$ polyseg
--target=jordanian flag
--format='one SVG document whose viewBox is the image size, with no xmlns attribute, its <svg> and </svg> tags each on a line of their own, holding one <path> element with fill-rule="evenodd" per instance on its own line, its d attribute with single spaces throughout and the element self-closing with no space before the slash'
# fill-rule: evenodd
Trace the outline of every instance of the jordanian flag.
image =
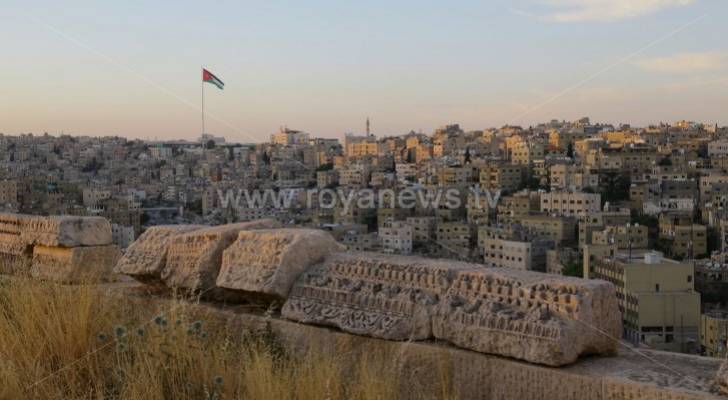
<svg viewBox="0 0 728 400">
<path fill-rule="evenodd" d="M 202 76 L 203 82 L 210 83 L 218 87 L 221 91 L 224 87 L 224 83 L 218 78 L 210 72 L 207 70 L 203 68 L 202 72 Z"/>
</svg>

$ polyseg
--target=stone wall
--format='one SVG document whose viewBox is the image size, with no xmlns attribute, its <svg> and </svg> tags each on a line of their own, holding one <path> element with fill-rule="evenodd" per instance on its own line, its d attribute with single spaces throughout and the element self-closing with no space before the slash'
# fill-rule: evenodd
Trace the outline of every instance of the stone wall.
<svg viewBox="0 0 728 400">
<path fill-rule="evenodd" d="M 63 216 L 45 217 L 16 214 L 0 213 L 0 273 L 31 276 L 35 278 L 63 282 L 87 282 L 113 279 L 113 268 L 121 254 L 118 248 L 112 244 L 112 235 L 111 226 L 107 220 L 97 217 L 81 217 Z"/>
</svg>

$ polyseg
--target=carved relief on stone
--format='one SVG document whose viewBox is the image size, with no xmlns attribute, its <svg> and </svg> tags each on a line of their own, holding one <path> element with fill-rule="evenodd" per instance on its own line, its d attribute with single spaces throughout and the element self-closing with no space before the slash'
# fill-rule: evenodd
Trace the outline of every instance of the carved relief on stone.
<svg viewBox="0 0 728 400">
<path fill-rule="evenodd" d="M 274 220 L 265 219 L 255 221 L 225 225 L 195 230 L 188 233 L 173 236 L 170 240 L 165 264 L 160 273 L 161 278 L 167 287 L 187 289 L 193 291 L 201 291 L 208 290 L 214 287 L 222 264 L 222 252 L 233 243 L 241 231 L 255 229 L 269 229 L 278 227 L 279 223 Z"/>
<path fill-rule="evenodd" d="M 223 252 L 222 267 L 217 279 L 217 286 L 222 288 L 286 298 L 293 284 L 300 275 L 312 265 L 322 262 L 330 253 L 343 250 L 344 246 L 338 245 L 331 235 L 321 230 L 305 229 L 277 229 L 267 230 L 243 231 L 239 233 L 236 241 Z"/>
<path fill-rule="evenodd" d="M 458 272 L 447 295 L 437 308 L 433 318 L 433 333 L 436 338 L 448 341 L 458 346 L 486 353 L 494 353 L 554 366 L 575 362 L 578 356 L 592 353 L 607 354 L 614 352 L 621 333 L 621 325 L 613 286 L 600 281 L 589 281 L 573 278 L 554 278 L 549 275 L 505 269 L 475 267 L 471 270 Z"/>
<path fill-rule="evenodd" d="M 548 365 L 562 365 L 573 362 L 581 354 L 614 352 L 621 329 L 614 288 L 608 282 L 583 280 L 572 278 L 557 278 L 533 272 L 486 268 L 479 265 L 448 261 L 363 253 L 335 254 L 323 264 L 305 272 L 294 286 L 283 308 L 283 317 L 303 322 L 334 326 L 348 332 L 388 339 L 403 340 L 441 339 L 467 349 L 507 356 Z"/>
<path fill-rule="evenodd" d="M 206 228 L 206 226 L 200 225 L 166 225 L 164 226 L 154 226 L 149 228 L 133 243 L 128 248 L 115 267 L 115 271 L 119 273 L 131 276 L 138 280 L 149 283 L 159 281 L 161 272 L 165 264 L 168 252 L 169 245 L 173 237 L 201 229 Z"/>
<path fill-rule="evenodd" d="M 322 265 L 313 268 L 303 275 L 294 286 L 282 311 L 284 317 L 303 322 L 334 326 L 348 332 L 392 340 L 422 340 L 432 336 L 430 316 L 432 309 L 446 293 L 456 266 L 451 266 L 447 263 L 410 257 L 387 256 L 374 253 L 340 253 L 332 256 Z"/>
</svg>

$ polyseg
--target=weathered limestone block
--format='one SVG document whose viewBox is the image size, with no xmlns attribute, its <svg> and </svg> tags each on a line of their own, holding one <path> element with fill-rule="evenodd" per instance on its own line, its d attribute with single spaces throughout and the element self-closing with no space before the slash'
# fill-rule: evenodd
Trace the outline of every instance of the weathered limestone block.
<svg viewBox="0 0 728 400">
<path fill-rule="evenodd" d="M 270 295 L 280 298 L 286 298 L 292 286 L 299 276 L 312 265 L 322 262 L 331 253 L 344 250 L 343 246 L 338 244 L 329 233 L 320 230 L 306 229 L 278 229 L 269 230 L 243 231 L 239 233 L 236 241 L 223 252 L 222 267 L 217 279 L 217 287 L 259 294 Z"/>
<path fill-rule="evenodd" d="M 312 268 L 301 276 L 294 286 L 282 310 L 282 316 L 298 321 L 337 327 L 347 332 L 393 340 L 424 340 L 432 337 L 431 315 L 434 308 L 447 293 L 450 283 L 456 271 L 470 265 L 413 257 L 390 256 L 373 253 L 352 253 L 335 253 L 322 265 Z"/>
<path fill-rule="evenodd" d="M 52 247 L 40 245 L 36 245 L 33 249 L 32 264 L 30 268 L 30 273 L 32 277 L 40 279 L 71 283 L 83 283 L 107 281 L 113 280 L 113 267 L 122 254 L 116 245 L 77 247 L 70 248 L 64 247 Z"/>
<path fill-rule="evenodd" d="M 720 368 L 716 377 L 716 381 L 719 391 L 724 395 L 728 396 L 728 359 L 723 361 L 723 362 Z"/>
<path fill-rule="evenodd" d="M 15 237 L 22 243 L 29 245 L 59 246 L 64 247 L 93 246 L 107 245 L 112 243 L 112 232 L 110 223 L 104 218 L 96 217 L 56 216 L 45 217 L 17 214 L 0 213 L 0 236 Z"/>
<path fill-rule="evenodd" d="M 470 270 L 457 272 L 446 295 L 436 309 L 432 319 L 433 333 L 435 338 L 448 341 L 458 346 L 485 353 L 498 354 L 542 364 L 558 366 L 575 362 L 580 355 L 593 354 L 611 354 L 616 352 L 617 341 L 621 334 L 621 318 L 618 310 L 614 286 L 604 281 L 587 280 L 514 270 L 476 267 Z"/>
<path fill-rule="evenodd" d="M 206 226 L 200 225 L 163 225 L 150 227 L 133 243 L 128 247 L 124 254 L 115 267 L 115 271 L 119 273 L 129 275 L 142 282 L 151 283 L 160 281 L 161 277 L 160 275 L 167 259 L 168 249 L 170 243 L 173 237 L 201 229 L 206 228 Z"/>
<path fill-rule="evenodd" d="M 191 232 L 173 236 L 170 241 L 165 264 L 161 272 L 161 278 L 167 287 L 186 289 L 193 291 L 206 291 L 214 288 L 221 267 L 223 251 L 234 242 L 240 232 L 245 230 L 278 228 L 279 224 L 276 220 L 264 219 L 260 220 L 219 226 L 195 230 Z"/>
<path fill-rule="evenodd" d="M 340 253 L 332 256 L 323 264 L 304 273 L 294 286 L 282 311 L 284 317 L 302 322 L 334 326 L 348 332 L 387 339 L 406 340 L 440 339 L 471 350 L 517 358 L 536 363 L 557 366 L 574 362 L 580 354 L 609 354 L 615 352 L 621 328 L 614 287 L 610 283 L 569 278 L 558 278 L 534 272 L 487 268 L 475 264 L 411 257 L 391 256 L 367 253 Z"/>
</svg>

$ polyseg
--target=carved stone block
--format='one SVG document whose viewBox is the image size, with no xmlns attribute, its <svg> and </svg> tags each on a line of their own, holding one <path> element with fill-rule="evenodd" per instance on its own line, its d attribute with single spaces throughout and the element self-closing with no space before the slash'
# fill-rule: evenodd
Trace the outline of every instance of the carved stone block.
<svg viewBox="0 0 728 400">
<path fill-rule="evenodd" d="M 255 221 L 225 225 L 201 229 L 179 235 L 174 235 L 170 240 L 165 264 L 161 272 L 161 278 L 167 287 L 186 289 L 193 291 L 204 291 L 214 288 L 221 267 L 223 251 L 234 242 L 240 232 L 245 230 L 260 229 L 269 229 L 278 227 L 279 223 L 274 220 L 265 219 Z"/>
<path fill-rule="evenodd" d="M 121 254 L 120 250 L 114 245 L 81 247 L 68 248 L 64 247 L 52 247 L 40 245 L 36 245 L 33 249 L 32 263 L 30 269 L 31 276 L 35 278 L 70 283 L 83 283 L 109 281 L 113 279 L 113 268 Z"/>
<path fill-rule="evenodd" d="M 614 286 L 606 282 L 564 277 L 555 278 L 551 275 L 516 270 L 475 267 L 469 271 L 458 271 L 451 283 L 450 290 L 436 308 L 432 318 L 433 334 L 435 338 L 447 341 L 461 347 L 485 353 L 498 354 L 542 364 L 557 366 L 575 362 L 580 355 L 593 354 L 610 354 L 615 352 L 621 332 L 621 318 L 618 310 Z"/>
<path fill-rule="evenodd" d="M 336 251 L 344 250 L 344 246 L 338 245 L 331 235 L 324 231 L 309 229 L 279 229 L 269 230 L 243 231 L 239 233 L 236 241 L 223 252 L 222 268 L 217 279 L 217 287 L 247 292 L 253 294 L 264 294 L 286 299 L 293 284 L 300 275 L 312 265 L 322 262 L 326 256 Z"/>
<path fill-rule="evenodd" d="M 124 254 L 115 267 L 115 271 L 119 273 L 129 275 L 142 282 L 151 283 L 160 281 L 160 275 L 167 259 L 168 249 L 170 243 L 173 237 L 201 229 L 206 228 L 204 225 L 168 225 L 166 226 L 154 226 L 149 228 L 133 243 L 127 248 Z"/>
<path fill-rule="evenodd" d="M 323 264 L 304 273 L 294 286 L 282 311 L 284 317 L 302 322 L 334 326 L 348 332 L 387 339 L 402 340 L 440 339 L 471 350 L 517 358 L 536 363 L 557 366 L 574 362 L 579 355 L 596 353 L 609 354 L 615 352 L 621 328 L 614 287 L 610 283 L 552 276 L 533 272 L 486 268 L 480 265 L 441 260 L 362 253 L 334 254 Z"/>
</svg>

